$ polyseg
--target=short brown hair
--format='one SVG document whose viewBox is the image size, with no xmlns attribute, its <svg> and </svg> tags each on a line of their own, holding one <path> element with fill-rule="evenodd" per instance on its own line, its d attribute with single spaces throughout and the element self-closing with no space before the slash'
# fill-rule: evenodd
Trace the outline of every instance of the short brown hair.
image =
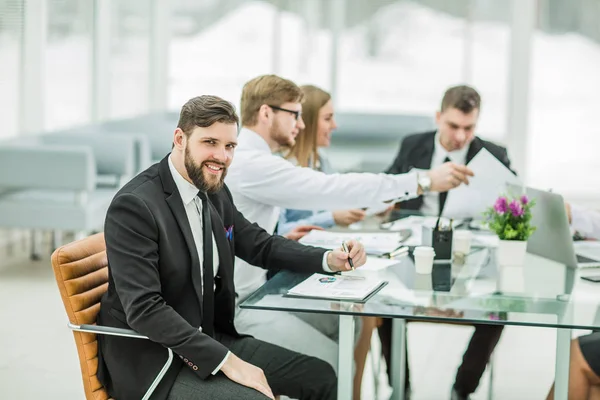
<svg viewBox="0 0 600 400">
<path fill-rule="evenodd" d="M 257 122 L 257 114 L 261 106 L 265 104 L 267 105 L 280 106 L 287 102 L 301 102 L 303 98 L 302 90 L 293 82 L 275 75 L 263 75 L 251 80 L 244 85 L 240 102 L 242 126 L 254 126 Z"/>
<path fill-rule="evenodd" d="M 216 96 L 208 95 L 202 95 L 191 99 L 186 102 L 181 109 L 179 121 L 177 127 L 181 129 L 185 134 L 189 136 L 195 127 L 208 127 L 218 122 L 229 124 L 239 124 L 239 119 L 236 113 L 235 108 L 231 103 Z"/>
<path fill-rule="evenodd" d="M 476 109 L 480 110 L 481 100 L 479 93 L 472 87 L 465 85 L 450 87 L 445 93 L 442 100 L 441 107 L 442 112 L 449 108 L 454 108 L 458 109 L 464 113 L 467 114 Z"/>
</svg>

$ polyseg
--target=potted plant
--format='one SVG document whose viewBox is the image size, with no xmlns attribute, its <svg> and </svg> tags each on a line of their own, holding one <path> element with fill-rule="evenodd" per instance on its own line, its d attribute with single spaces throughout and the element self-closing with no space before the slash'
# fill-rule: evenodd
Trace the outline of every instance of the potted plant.
<svg viewBox="0 0 600 400">
<path fill-rule="evenodd" d="M 532 209 L 536 203 L 531 199 L 524 195 L 519 197 L 500 196 L 493 205 L 485 213 L 488 220 L 490 229 L 499 237 L 500 241 L 499 245 L 496 251 L 498 265 L 501 266 L 511 265 L 515 266 L 523 264 L 527 246 L 527 241 L 536 228 L 531 225 Z"/>
</svg>

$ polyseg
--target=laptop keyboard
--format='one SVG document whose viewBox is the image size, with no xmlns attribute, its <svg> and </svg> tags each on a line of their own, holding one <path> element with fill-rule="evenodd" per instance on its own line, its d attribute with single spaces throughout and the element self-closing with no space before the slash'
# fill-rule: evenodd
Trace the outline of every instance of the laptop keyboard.
<svg viewBox="0 0 600 400">
<path fill-rule="evenodd" d="M 577 260 L 577 263 L 599 263 L 600 261 L 577 254 L 576 256 Z"/>
</svg>

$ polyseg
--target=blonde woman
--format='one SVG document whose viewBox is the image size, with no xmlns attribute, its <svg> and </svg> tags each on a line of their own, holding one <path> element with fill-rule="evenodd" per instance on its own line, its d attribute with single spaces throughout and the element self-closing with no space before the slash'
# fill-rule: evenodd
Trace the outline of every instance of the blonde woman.
<svg viewBox="0 0 600 400">
<path fill-rule="evenodd" d="M 331 136 L 337 125 L 335 121 L 333 105 L 330 94 L 316 86 L 306 85 L 301 87 L 304 97 L 302 109 L 302 117 L 304 121 L 305 127 L 296 138 L 296 144 L 284 154 L 285 158 L 302 167 L 306 167 L 327 173 L 334 172 L 329 162 L 321 150 L 330 146 Z M 324 228 L 328 228 L 335 225 L 346 226 L 364 219 L 365 211 L 361 209 L 330 211 L 316 211 L 283 209 L 280 216 L 277 232 L 281 235 L 285 235 L 298 226 L 307 225 L 314 225 Z"/>
</svg>

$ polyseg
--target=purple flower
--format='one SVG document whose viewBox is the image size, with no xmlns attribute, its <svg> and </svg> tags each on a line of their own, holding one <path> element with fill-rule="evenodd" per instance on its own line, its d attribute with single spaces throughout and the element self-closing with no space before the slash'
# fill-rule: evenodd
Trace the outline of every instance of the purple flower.
<svg viewBox="0 0 600 400">
<path fill-rule="evenodd" d="M 521 196 L 520 200 L 521 200 L 522 205 L 527 205 L 529 202 L 529 200 L 527 196 L 526 195 L 522 195 L 524 196 Z"/>
<path fill-rule="evenodd" d="M 494 209 L 497 213 L 502 215 L 503 214 L 507 211 L 508 206 L 506 197 L 499 197 L 496 201 L 494 205 Z"/>
<path fill-rule="evenodd" d="M 524 210 L 520 202 L 516 200 L 514 200 L 510 203 L 509 207 L 510 211 L 514 217 L 519 217 L 523 216 L 524 212 Z"/>
</svg>

